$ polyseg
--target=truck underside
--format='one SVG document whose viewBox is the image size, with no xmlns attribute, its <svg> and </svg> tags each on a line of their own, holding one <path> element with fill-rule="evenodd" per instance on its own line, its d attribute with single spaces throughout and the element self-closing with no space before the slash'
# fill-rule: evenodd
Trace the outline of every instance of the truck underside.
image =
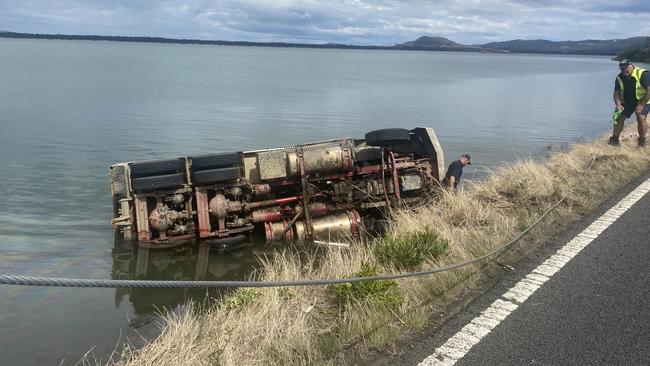
<svg viewBox="0 0 650 366">
<path fill-rule="evenodd" d="M 342 238 L 356 237 L 375 226 L 375 220 L 384 216 L 390 207 L 417 202 L 430 195 L 444 175 L 444 160 L 442 150 L 433 130 L 429 128 L 416 128 L 412 130 L 394 128 L 368 132 L 364 139 L 344 138 L 272 149 L 193 156 L 164 160 L 119 163 L 109 167 L 114 210 L 113 224 L 125 239 L 160 245 L 175 241 L 209 237 L 214 242 L 226 248 L 254 236 L 262 238 L 267 242 L 289 242 L 336 241 Z"/>
</svg>

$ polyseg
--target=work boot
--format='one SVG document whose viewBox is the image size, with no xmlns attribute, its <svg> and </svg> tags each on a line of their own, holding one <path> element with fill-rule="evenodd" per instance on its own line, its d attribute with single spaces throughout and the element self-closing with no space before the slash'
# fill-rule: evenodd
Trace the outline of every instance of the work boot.
<svg viewBox="0 0 650 366">
<path fill-rule="evenodd" d="M 645 147 L 646 145 L 646 137 L 644 136 L 640 136 L 638 139 L 638 146 L 641 147 Z"/>
<path fill-rule="evenodd" d="M 609 139 L 608 144 L 614 146 L 618 146 L 620 144 L 619 141 L 619 137 L 617 136 L 611 136 Z"/>
</svg>

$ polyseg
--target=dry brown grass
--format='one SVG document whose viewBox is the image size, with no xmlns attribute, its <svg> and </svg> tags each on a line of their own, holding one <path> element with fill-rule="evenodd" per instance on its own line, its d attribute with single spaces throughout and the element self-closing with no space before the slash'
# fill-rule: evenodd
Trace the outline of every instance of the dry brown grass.
<svg viewBox="0 0 650 366">
<path fill-rule="evenodd" d="M 167 318 L 168 323 L 157 340 L 139 350 L 126 349 L 124 357 L 116 363 L 127 365 L 295 365 L 340 363 L 340 350 L 352 345 L 362 348 L 390 349 L 400 334 L 424 327 L 435 310 L 443 310 L 461 294 L 463 288 L 474 286 L 483 271 L 481 265 L 473 265 L 461 269 L 429 276 L 400 280 L 399 287 L 404 300 L 399 308 L 393 309 L 362 302 L 348 308 L 340 307 L 333 293 L 326 287 L 305 287 L 240 290 L 220 306 L 204 312 L 188 311 Z M 607 146 L 601 141 L 574 145 L 569 151 L 556 153 L 541 164 L 526 160 L 491 172 L 485 180 L 474 184 L 457 194 L 445 192 L 432 204 L 412 210 L 398 212 L 394 216 L 393 233 L 417 231 L 426 225 L 435 228 L 442 237 L 451 240 L 451 252 L 436 262 L 425 263 L 422 267 L 441 266 L 456 263 L 481 255 L 507 242 L 564 196 L 565 201 L 529 241 L 540 240 L 582 213 L 588 212 L 611 193 L 650 168 L 650 154 L 636 148 L 634 139 L 624 140 L 622 146 L 615 148 Z M 362 263 L 376 263 L 370 245 L 360 243 L 348 249 L 331 249 L 320 257 L 298 255 L 290 251 L 277 255 L 273 261 L 264 260 L 258 279 L 336 278 L 351 275 L 358 271 Z"/>
</svg>

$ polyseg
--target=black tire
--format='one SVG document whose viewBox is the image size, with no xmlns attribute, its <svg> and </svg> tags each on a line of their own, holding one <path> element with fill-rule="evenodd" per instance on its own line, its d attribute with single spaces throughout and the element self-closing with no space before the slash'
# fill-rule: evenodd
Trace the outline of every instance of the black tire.
<svg viewBox="0 0 650 366">
<path fill-rule="evenodd" d="M 221 168 L 230 167 L 237 165 L 242 165 L 243 159 L 243 153 L 239 152 L 233 153 L 226 153 L 203 155 L 199 156 L 191 157 L 192 161 L 192 170 L 197 171 Z"/>
<path fill-rule="evenodd" d="M 381 159 L 382 153 L 380 148 L 374 147 L 369 147 L 358 150 L 355 155 L 355 161 L 360 162 L 377 161 Z"/>
<path fill-rule="evenodd" d="M 157 176 L 136 178 L 132 179 L 132 187 L 134 191 L 147 191 L 170 188 L 176 188 L 182 186 L 185 182 L 185 177 L 184 173 L 176 173 L 178 174 L 159 175 Z"/>
<path fill-rule="evenodd" d="M 376 219 L 373 224 L 373 229 L 375 233 L 379 235 L 383 235 L 387 233 L 390 225 L 390 221 L 385 219 Z"/>
<path fill-rule="evenodd" d="M 229 181 L 235 180 L 241 177 L 240 167 L 232 167 L 228 168 L 215 169 L 193 172 L 192 177 L 193 183 L 197 185 L 205 185 L 218 182 Z"/>
<path fill-rule="evenodd" d="M 181 172 L 185 170 L 185 159 L 181 158 L 176 159 L 160 160 L 130 163 L 131 173 L 131 178 L 150 177 L 148 176 L 166 175 Z"/>
<path fill-rule="evenodd" d="M 365 136 L 366 143 L 371 146 L 387 146 L 401 144 L 410 142 L 410 134 L 409 130 L 400 128 L 393 128 L 389 129 L 382 129 L 368 132 Z"/>
</svg>

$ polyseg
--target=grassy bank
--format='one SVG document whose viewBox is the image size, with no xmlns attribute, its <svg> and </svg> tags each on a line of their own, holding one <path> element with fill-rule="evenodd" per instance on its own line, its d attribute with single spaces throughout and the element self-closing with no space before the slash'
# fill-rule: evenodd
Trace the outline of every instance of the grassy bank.
<svg viewBox="0 0 650 366">
<path fill-rule="evenodd" d="M 432 315 L 444 312 L 470 289 L 478 285 L 486 268 L 483 263 L 424 277 L 350 285 L 257 289 L 240 289 L 216 307 L 201 311 L 190 307 L 167 317 L 167 323 L 156 341 L 138 350 L 125 349 L 120 360 L 109 362 L 130 365 L 268 365 L 341 364 L 344 357 L 375 348 L 391 350 L 402 335 L 421 329 L 435 320 Z M 340 277 L 409 271 L 453 264 L 482 255 L 510 240 L 562 198 L 567 199 L 519 244 L 519 248 L 533 247 L 592 209 L 619 188 L 650 168 L 650 154 L 637 148 L 635 138 L 623 139 L 620 147 L 605 146 L 603 141 L 576 144 L 566 151 L 555 153 L 542 163 L 523 161 L 494 171 L 485 179 L 456 194 L 448 193 L 417 208 L 396 212 L 388 237 L 343 249 L 330 249 L 318 257 L 301 255 L 288 250 L 271 260 L 265 260 L 256 278 L 267 280 Z M 499 260 L 516 260 L 516 255 L 511 252 Z"/>
</svg>

